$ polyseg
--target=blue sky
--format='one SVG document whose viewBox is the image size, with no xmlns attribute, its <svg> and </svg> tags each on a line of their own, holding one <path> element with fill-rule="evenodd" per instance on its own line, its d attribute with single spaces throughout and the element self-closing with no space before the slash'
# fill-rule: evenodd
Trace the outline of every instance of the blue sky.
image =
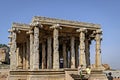
<svg viewBox="0 0 120 80">
<path fill-rule="evenodd" d="M 104 63 L 108 63 L 111 67 L 116 69 L 120 69 L 120 61 L 119 63 L 120 55 L 120 32 L 120 0 L 0 0 L 0 43 L 5 43 L 6 45 L 9 41 L 8 38 L 9 32 L 8 34 L 8 30 L 11 26 L 12 22 L 29 23 L 30 23 L 33 16 L 44 16 L 48 17 L 64 19 L 68 20 L 72 20 L 85 22 L 101 24 L 101 25 L 103 32 L 102 51 L 102 62 Z M 94 62 L 94 57 L 95 53 L 94 51 L 91 51 L 92 60 L 90 61 Z M 93 45 L 92 44 L 91 49 L 93 50 L 92 48 L 96 47 Z"/>
</svg>

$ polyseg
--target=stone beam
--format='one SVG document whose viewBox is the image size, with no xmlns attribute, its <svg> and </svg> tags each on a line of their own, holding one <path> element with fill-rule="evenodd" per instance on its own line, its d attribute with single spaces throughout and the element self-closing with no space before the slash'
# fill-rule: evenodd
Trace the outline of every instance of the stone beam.
<svg viewBox="0 0 120 80">
<path fill-rule="evenodd" d="M 64 20 L 52 18 L 43 17 L 39 16 L 35 16 L 34 18 L 33 16 L 32 23 L 39 22 L 41 22 L 41 24 L 45 24 L 52 25 L 57 23 L 55 22 L 59 22 L 60 25 L 66 27 L 70 27 L 77 28 L 75 27 L 80 28 L 88 28 L 93 29 L 91 28 L 100 29 L 100 25 L 98 24 L 89 23 L 74 21 Z"/>
</svg>

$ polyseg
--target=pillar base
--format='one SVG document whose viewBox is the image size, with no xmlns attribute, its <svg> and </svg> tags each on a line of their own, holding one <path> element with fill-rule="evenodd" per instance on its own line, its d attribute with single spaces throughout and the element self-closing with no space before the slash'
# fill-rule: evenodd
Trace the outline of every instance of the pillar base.
<svg viewBox="0 0 120 80">
<path fill-rule="evenodd" d="M 106 69 L 102 66 L 98 66 L 100 67 L 95 67 L 94 70 L 102 70 L 102 71 Z"/>
</svg>

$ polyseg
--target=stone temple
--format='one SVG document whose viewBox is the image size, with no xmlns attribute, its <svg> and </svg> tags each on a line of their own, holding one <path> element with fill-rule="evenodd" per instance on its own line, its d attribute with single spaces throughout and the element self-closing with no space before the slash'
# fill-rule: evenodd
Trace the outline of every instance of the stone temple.
<svg viewBox="0 0 120 80">
<path fill-rule="evenodd" d="M 96 79 L 103 80 L 107 80 L 105 76 L 102 72 L 101 53 L 101 40 L 102 32 L 101 28 L 99 24 L 88 23 L 75 21 L 71 21 L 44 17 L 35 16 L 34 18 L 33 16 L 32 22 L 29 24 L 14 23 L 12 24 L 12 28 L 9 30 L 10 34 L 9 39 L 10 37 L 10 44 L 9 42 L 10 48 L 10 63 L 9 80 L 78 80 L 80 79 L 76 79 L 77 75 L 77 69 L 78 65 L 83 65 L 84 69 L 85 68 L 91 65 L 90 62 L 90 45 L 92 40 L 95 40 L 96 43 L 95 48 L 95 65 L 96 66 L 92 67 L 92 72 L 90 78 L 87 80 L 92 80 Z"/>
</svg>

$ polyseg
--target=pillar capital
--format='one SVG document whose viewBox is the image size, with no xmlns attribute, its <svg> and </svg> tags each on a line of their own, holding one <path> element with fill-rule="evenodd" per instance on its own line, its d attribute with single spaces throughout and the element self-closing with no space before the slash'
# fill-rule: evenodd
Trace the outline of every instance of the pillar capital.
<svg viewBox="0 0 120 80">
<path fill-rule="evenodd" d="M 35 27 L 43 28 L 42 27 L 44 26 L 40 24 L 42 23 L 38 22 L 34 22 L 30 24 L 30 28 L 33 29 Z"/>
<path fill-rule="evenodd" d="M 21 31 L 17 28 L 12 27 L 14 28 L 11 29 L 7 31 L 12 33 L 14 32 L 15 33 L 20 33 Z"/>
<path fill-rule="evenodd" d="M 12 37 L 12 35 L 10 35 L 7 37 L 11 39 Z"/>
<path fill-rule="evenodd" d="M 96 42 L 98 40 L 102 40 L 102 31 L 100 30 L 96 30 L 95 37 Z"/>
<path fill-rule="evenodd" d="M 94 32 L 96 32 L 96 34 L 102 34 L 102 29 L 98 29 Z"/>
<path fill-rule="evenodd" d="M 8 29 L 8 32 L 11 33 L 12 31 L 12 29 Z"/>
<path fill-rule="evenodd" d="M 80 28 L 75 31 L 79 32 L 83 32 L 86 33 L 87 31 L 87 29 L 85 28 Z"/>
<path fill-rule="evenodd" d="M 50 27 L 52 29 L 62 29 L 62 27 L 60 27 L 60 24 L 55 24 Z"/>
<path fill-rule="evenodd" d="M 28 30 L 30 31 L 26 32 L 28 34 L 33 34 L 33 30 Z"/>
</svg>

